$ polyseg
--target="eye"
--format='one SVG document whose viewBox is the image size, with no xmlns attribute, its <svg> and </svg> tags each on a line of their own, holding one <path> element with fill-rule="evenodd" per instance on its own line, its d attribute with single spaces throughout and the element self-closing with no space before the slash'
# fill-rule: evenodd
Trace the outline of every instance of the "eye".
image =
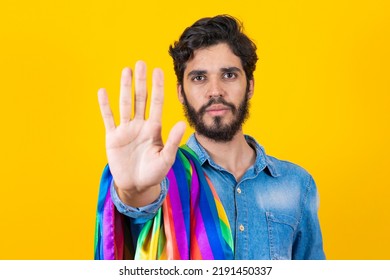
<svg viewBox="0 0 390 280">
<path fill-rule="evenodd" d="M 237 74 L 232 72 L 226 72 L 225 74 L 224 72 L 223 78 L 228 79 L 233 79 L 237 77 Z"/>
<path fill-rule="evenodd" d="M 201 75 L 195 75 L 197 76 L 193 76 L 191 80 L 196 82 L 203 81 L 206 79 L 205 76 Z"/>
</svg>

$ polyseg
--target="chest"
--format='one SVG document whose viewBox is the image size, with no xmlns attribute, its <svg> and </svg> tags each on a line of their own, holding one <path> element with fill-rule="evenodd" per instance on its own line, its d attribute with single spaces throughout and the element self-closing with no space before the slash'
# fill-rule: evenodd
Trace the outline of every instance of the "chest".
<svg viewBox="0 0 390 280">
<path fill-rule="evenodd" d="M 293 182 L 282 178 L 276 178 L 269 176 L 264 172 L 257 174 L 245 174 L 241 180 L 237 182 L 232 175 L 227 172 L 217 172 L 211 169 L 206 171 L 221 201 L 227 215 L 235 244 L 235 258 L 240 259 L 290 259 L 300 214 L 301 196 L 300 187 Z"/>
</svg>

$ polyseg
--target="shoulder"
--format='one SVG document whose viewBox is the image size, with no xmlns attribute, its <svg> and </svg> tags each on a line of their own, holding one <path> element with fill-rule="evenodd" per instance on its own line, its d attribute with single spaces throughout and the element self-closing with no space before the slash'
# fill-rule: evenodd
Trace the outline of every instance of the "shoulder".
<svg viewBox="0 0 390 280">
<path fill-rule="evenodd" d="M 274 175 L 282 181 L 287 182 L 294 183 L 298 183 L 302 187 L 309 188 L 315 186 L 314 180 L 310 173 L 306 169 L 299 165 L 295 163 L 286 160 L 282 160 L 272 156 L 266 155 L 267 166 Z"/>
<path fill-rule="evenodd" d="M 268 155 L 266 155 L 267 166 L 274 169 L 274 171 L 277 175 L 282 176 L 293 176 L 300 177 L 308 179 L 308 177 L 312 177 L 311 176 L 308 171 L 299 165 L 295 163 L 286 160 L 282 160 L 272 156 Z"/>
<path fill-rule="evenodd" d="M 269 172 L 271 176 L 277 178 L 282 179 L 301 180 L 306 181 L 311 179 L 311 175 L 301 166 L 290 161 L 284 160 L 279 159 L 273 156 L 267 154 L 265 150 L 255 139 L 250 136 L 246 135 L 246 139 L 251 146 L 255 148 L 257 156 L 255 165 L 260 169 L 266 168 Z"/>
</svg>

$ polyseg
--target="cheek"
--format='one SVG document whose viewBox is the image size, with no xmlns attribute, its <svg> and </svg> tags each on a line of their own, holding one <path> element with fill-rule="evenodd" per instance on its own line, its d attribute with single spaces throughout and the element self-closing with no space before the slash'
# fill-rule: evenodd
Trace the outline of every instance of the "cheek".
<svg viewBox="0 0 390 280">
<path fill-rule="evenodd" d="M 205 89 L 205 87 L 200 85 L 196 85 L 198 86 L 188 86 L 184 88 L 185 90 L 186 96 L 190 98 L 193 97 L 199 97 L 203 95 L 204 95 Z"/>
<path fill-rule="evenodd" d="M 201 104 L 205 102 L 204 93 L 199 87 L 193 88 L 195 87 L 187 87 L 189 88 L 185 88 L 185 95 L 188 102 L 192 105 L 196 107 L 199 104 Z"/>
</svg>

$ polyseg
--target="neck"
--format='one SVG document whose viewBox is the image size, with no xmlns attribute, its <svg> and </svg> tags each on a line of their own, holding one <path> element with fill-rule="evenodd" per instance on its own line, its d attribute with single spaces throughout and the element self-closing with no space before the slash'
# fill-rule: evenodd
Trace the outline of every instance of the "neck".
<svg viewBox="0 0 390 280">
<path fill-rule="evenodd" d="M 238 182 L 244 174 L 247 169 L 254 164 L 256 156 L 255 152 L 247 142 L 243 133 L 240 130 L 233 138 L 231 141 L 225 142 L 217 142 L 212 139 L 206 137 L 197 133 L 195 135 L 199 143 L 203 146 L 210 156 L 214 162 L 228 171 L 234 175 Z"/>
</svg>

